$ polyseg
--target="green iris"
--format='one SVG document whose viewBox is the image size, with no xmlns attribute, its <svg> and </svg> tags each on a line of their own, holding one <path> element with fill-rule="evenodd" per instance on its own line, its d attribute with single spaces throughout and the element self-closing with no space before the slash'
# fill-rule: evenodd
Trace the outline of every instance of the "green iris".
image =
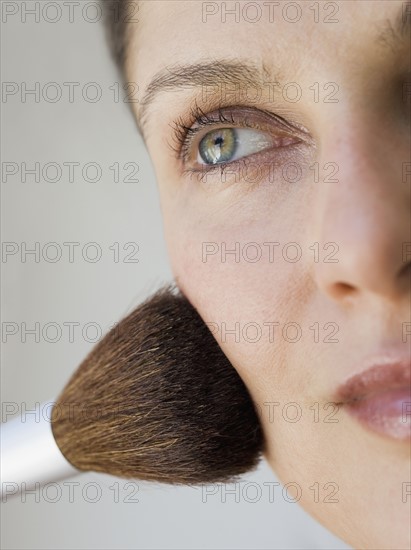
<svg viewBox="0 0 411 550">
<path fill-rule="evenodd" d="M 236 131 L 232 128 L 225 129 L 219 129 L 208 133 L 201 141 L 199 145 L 199 152 L 202 159 L 206 164 L 216 164 L 230 161 L 235 154 L 238 146 Z"/>
</svg>

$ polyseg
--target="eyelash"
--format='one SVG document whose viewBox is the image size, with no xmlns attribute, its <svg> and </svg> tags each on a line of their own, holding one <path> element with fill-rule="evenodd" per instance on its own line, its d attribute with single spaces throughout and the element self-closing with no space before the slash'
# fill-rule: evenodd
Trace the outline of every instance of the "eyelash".
<svg viewBox="0 0 411 550">
<path fill-rule="evenodd" d="M 174 123 L 174 137 L 176 144 L 173 148 L 179 159 L 186 160 L 189 152 L 189 146 L 199 131 L 206 127 L 212 126 L 219 123 L 234 125 L 235 123 L 232 116 L 230 120 L 225 115 L 222 108 L 217 109 L 217 116 L 213 116 L 203 111 L 196 103 L 195 106 L 190 109 L 189 119 L 192 121 L 190 125 L 186 125 L 182 116 Z M 197 126 L 193 128 L 193 124 L 197 124 Z"/>
<path fill-rule="evenodd" d="M 204 112 L 196 103 L 191 108 L 187 119 L 181 116 L 172 124 L 173 130 L 173 144 L 170 144 L 171 149 L 175 152 L 176 158 L 184 163 L 188 159 L 190 147 L 198 133 L 205 128 L 210 127 L 210 131 L 217 124 L 226 124 L 231 127 L 256 129 L 261 131 L 261 126 L 255 123 L 248 123 L 246 115 L 240 114 L 236 121 L 234 109 L 244 109 L 244 106 L 219 108 L 211 114 Z M 183 174 L 196 175 L 200 173 L 205 174 L 217 171 L 223 174 L 225 169 L 245 162 L 248 157 L 244 157 L 237 160 L 225 163 L 214 165 L 204 166 L 201 170 L 189 168 L 183 169 Z M 292 131 L 301 133 L 301 130 L 294 127 L 281 117 L 270 112 L 252 109 L 253 112 L 258 112 L 267 116 L 278 124 L 282 129 L 287 128 L 289 132 Z"/>
</svg>

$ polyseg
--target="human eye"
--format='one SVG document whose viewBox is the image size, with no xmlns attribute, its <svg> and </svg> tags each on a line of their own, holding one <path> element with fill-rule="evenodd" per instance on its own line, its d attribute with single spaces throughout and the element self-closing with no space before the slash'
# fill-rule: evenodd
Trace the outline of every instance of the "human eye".
<svg viewBox="0 0 411 550">
<path fill-rule="evenodd" d="M 263 156 L 277 159 L 292 147 L 302 143 L 304 139 L 304 133 L 301 129 L 288 122 L 283 118 L 272 113 L 249 107 L 231 107 L 217 110 L 211 113 L 204 113 L 197 105 L 190 111 L 191 121 L 187 124 L 183 119 L 179 119 L 174 125 L 174 144 L 172 148 L 181 162 L 184 174 L 205 174 L 217 170 L 221 172 L 228 166 L 232 167 L 250 160 L 262 160 Z"/>
</svg>

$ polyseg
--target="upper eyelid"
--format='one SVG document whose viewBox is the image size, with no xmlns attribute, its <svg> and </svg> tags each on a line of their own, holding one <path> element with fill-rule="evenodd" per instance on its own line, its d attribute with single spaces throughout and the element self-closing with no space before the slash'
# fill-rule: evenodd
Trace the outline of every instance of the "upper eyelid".
<svg viewBox="0 0 411 550">
<path fill-rule="evenodd" d="M 210 112 L 203 111 L 196 103 L 190 110 L 190 119 L 184 123 L 182 117 L 175 122 L 175 126 L 185 127 L 185 129 L 190 128 L 197 122 L 206 120 L 217 124 L 218 122 L 227 123 L 234 125 L 240 125 L 234 117 L 240 115 L 244 118 L 248 116 L 258 117 L 266 122 L 274 122 L 285 128 L 289 131 L 295 131 L 307 133 L 305 129 L 287 120 L 283 117 L 274 112 L 264 109 L 241 105 L 230 105 L 223 107 L 222 106 Z M 227 113 L 231 114 L 231 120 L 227 118 Z M 217 115 L 219 120 L 211 119 Z"/>
</svg>

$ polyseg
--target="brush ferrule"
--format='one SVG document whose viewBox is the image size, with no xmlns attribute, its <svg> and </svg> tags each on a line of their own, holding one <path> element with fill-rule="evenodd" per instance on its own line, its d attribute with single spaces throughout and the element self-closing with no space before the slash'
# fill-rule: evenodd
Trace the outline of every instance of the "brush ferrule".
<svg viewBox="0 0 411 550">
<path fill-rule="evenodd" d="M 77 475 L 81 472 L 71 465 L 63 455 L 56 443 L 52 432 L 51 419 L 51 411 L 54 401 L 42 405 L 41 411 L 48 410 L 48 414 L 33 415 L 33 414 L 20 415 L 1 425 L 1 496 L 16 494 L 26 490 L 36 488 L 47 483 L 57 481 Z"/>
</svg>

